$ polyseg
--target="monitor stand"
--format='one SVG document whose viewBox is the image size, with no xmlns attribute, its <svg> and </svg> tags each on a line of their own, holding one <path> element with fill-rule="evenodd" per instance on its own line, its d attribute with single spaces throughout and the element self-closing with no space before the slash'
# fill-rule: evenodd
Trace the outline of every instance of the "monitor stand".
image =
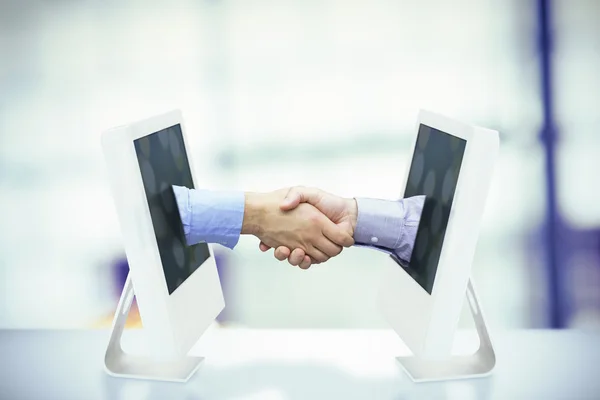
<svg viewBox="0 0 600 400">
<path fill-rule="evenodd" d="M 126 280 L 113 321 L 111 333 L 104 360 L 106 373 L 115 377 L 180 382 L 185 382 L 196 372 L 204 357 L 195 357 L 185 356 L 172 359 L 160 360 L 147 356 L 132 355 L 124 352 L 121 346 L 121 340 L 127 318 L 130 311 L 134 296 L 133 286 L 130 273 Z"/>
<path fill-rule="evenodd" d="M 481 306 L 477 297 L 472 279 L 470 279 L 468 285 L 466 295 L 480 341 L 480 347 L 473 355 L 451 355 L 448 359 L 434 360 L 419 358 L 414 356 L 404 357 L 397 357 L 397 359 L 411 379 L 416 382 L 472 378 L 488 376 L 496 365 L 496 357 L 489 333 L 486 326 Z"/>
</svg>

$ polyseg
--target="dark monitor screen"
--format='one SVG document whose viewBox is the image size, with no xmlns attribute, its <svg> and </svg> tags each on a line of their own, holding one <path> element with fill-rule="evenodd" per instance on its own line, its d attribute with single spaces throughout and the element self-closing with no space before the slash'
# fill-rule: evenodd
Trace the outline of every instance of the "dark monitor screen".
<svg viewBox="0 0 600 400">
<path fill-rule="evenodd" d="M 204 243 L 187 246 L 179 213 L 172 188 L 172 185 L 194 188 L 192 177 L 180 125 L 173 126 L 134 141 L 134 144 L 149 209 L 169 294 L 173 293 L 188 277 L 192 275 L 204 261 L 210 257 L 208 246 Z"/>
<path fill-rule="evenodd" d="M 410 168 L 404 198 L 420 195 L 426 196 L 412 253 L 408 265 L 402 265 L 414 280 L 426 291 L 431 294 L 456 189 L 466 145 L 465 140 L 422 124 L 419 128 L 417 140 Z"/>
</svg>

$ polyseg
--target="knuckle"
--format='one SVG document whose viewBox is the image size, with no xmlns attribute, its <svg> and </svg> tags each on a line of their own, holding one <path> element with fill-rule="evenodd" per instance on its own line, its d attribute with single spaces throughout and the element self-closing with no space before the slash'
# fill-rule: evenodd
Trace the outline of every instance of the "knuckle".
<svg viewBox="0 0 600 400">
<path fill-rule="evenodd" d="M 304 261 L 303 259 L 302 265 L 306 267 L 304 268 L 309 268 L 311 266 L 311 262 L 310 258 L 305 256 Z"/>
<path fill-rule="evenodd" d="M 338 246 L 335 246 L 334 251 L 332 253 L 333 256 L 335 256 L 339 255 L 342 251 L 342 247 Z"/>
<path fill-rule="evenodd" d="M 315 225 L 320 224 L 322 219 L 321 215 L 320 214 L 315 212 L 316 213 L 311 213 L 308 217 L 309 222 Z"/>
<path fill-rule="evenodd" d="M 298 257 L 295 256 L 293 252 L 287 259 L 290 264 L 295 266 L 299 264 Z"/>
<path fill-rule="evenodd" d="M 275 258 L 276 258 L 281 261 L 285 260 L 287 257 L 285 253 L 282 248 L 277 248 L 274 253 Z"/>
<path fill-rule="evenodd" d="M 323 254 L 319 254 L 317 258 L 318 261 L 320 262 L 324 262 L 328 261 L 329 257 L 327 255 Z"/>
</svg>

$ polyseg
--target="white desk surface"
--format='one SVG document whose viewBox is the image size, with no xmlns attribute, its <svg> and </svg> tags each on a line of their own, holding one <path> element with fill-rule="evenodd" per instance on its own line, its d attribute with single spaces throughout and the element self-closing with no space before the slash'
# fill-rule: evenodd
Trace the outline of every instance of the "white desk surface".
<svg viewBox="0 0 600 400">
<path fill-rule="evenodd" d="M 517 331 L 498 333 L 493 337 L 498 361 L 494 374 L 489 378 L 433 383 L 413 384 L 393 358 L 408 352 L 393 331 L 248 330 L 215 328 L 202 337 L 191 353 L 207 357 L 204 364 L 187 384 L 118 379 L 106 375 L 103 369 L 104 352 L 109 331 L 98 330 L 62 331 L 8 330 L 0 331 L 0 399 L 20 400 L 25 399 L 108 399 L 117 400 L 158 399 L 162 400 L 249 399 L 271 400 L 282 399 L 344 399 L 394 399 L 495 399 L 504 400 L 527 399 L 600 399 L 600 336 L 576 331 Z M 477 346 L 475 332 L 460 332 L 457 341 L 459 353 Z M 124 339 L 124 349 L 143 346 L 143 331 L 126 331 Z"/>
</svg>

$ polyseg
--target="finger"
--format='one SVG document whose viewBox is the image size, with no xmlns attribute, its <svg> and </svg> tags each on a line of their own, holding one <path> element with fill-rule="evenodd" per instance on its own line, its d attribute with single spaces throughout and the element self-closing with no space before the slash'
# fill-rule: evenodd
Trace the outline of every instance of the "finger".
<svg viewBox="0 0 600 400">
<path fill-rule="evenodd" d="M 311 263 L 311 259 L 309 256 L 305 255 L 303 260 L 300 264 L 299 267 L 302 269 L 306 269 L 310 268 L 312 261 Z"/>
<path fill-rule="evenodd" d="M 316 248 L 329 257 L 334 257 L 340 254 L 343 248 L 340 246 L 334 243 L 325 237 L 321 237 L 316 241 L 315 246 Z"/>
<path fill-rule="evenodd" d="M 283 211 L 288 211 L 293 209 L 297 207 L 301 202 L 301 198 L 300 193 L 295 190 L 295 188 L 291 188 L 288 192 L 286 196 L 280 205 L 280 209 Z"/>
<path fill-rule="evenodd" d="M 321 197 L 318 189 L 314 188 L 310 188 L 299 186 L 291 188 L 279 208 L 283 211 L 287 211 L 295 208 L 301 203 L 305 202 L 314 205 L 318 203 Z"/>
<path fill-rule="evenodd" d="M 301 249 L 297 248 L 292 251 L 290 257 L 289 255 L 288 261 L 291 265 L 295 266 L 299 266 L 304 260 L 306 256 L 305 252 Z"/>
<path fill-rule="evenodd" d="M 307 252 L 310 257 L 314 259 L 318 262 L 321 263 L 321 262 L 325 262 L 331 257 L 329 257 L 324 253 L 322 251 L 315 247 L 314 247 Z"/>
<path fill-rule="evenodd" d="M 327 223 L 325 223 L 322 229 L 323 235 L 332 242 L 340 246 L 347 247 L 354 245 L 354 240 L 352 236 L 348 231 L 341 228 L 335 224 L 330 221 Z"/>
<path fill-rule="evenodd" d="M 268 246 L 262 242 L 260 242 L 259 245 L 259 249 L 263 252 L 265 252 L 272 248 L 269 246 Z"/>
<path fill-rule="evenodd" d="M 274 257 L 280 261 L 283 261 L 287 259 L 290 255 L 290 249 L 284 246 L 279 246 L 281 247 L 276 248 L 274 252 Z"/>
</svg>

